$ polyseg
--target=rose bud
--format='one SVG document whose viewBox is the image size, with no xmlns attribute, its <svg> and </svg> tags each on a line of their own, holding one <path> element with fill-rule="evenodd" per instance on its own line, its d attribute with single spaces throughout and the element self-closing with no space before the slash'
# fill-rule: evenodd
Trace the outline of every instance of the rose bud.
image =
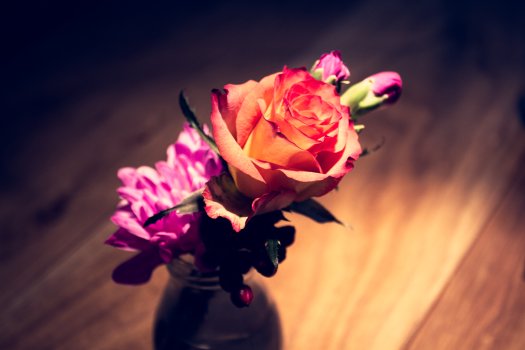
<svg viewBox="0 0 525 350">
<path fill-rule="evenodd" d="M 381 106 L 395 103 L 398 99 L 402 90 L 402 80 L 398 73 L 394 72 L 382 72 L 373 75 L 356 84 L 352 85 L 341 97 L 341 104 L 345 105 L 350 107 L 352 116 L 355 119 L 370 111 L 375 109 Z"/>
<path fill-rule="evenodd" d="M 242 285 L 241 288 L 231 293 L 230 297 L 233 304 L 240 308 L 249 306 L 253 300 L 254 295 L 252 290 L 249 286 L 245 285 Z"/>
<path fill-rule="evenodd" d="M 339 51 L 335 50 L 328 53 L 321 55 L 320 59 L 315 62 L 311 70 L 312 75 L 317 79 L 326 82 L 330 83 L 339 82 L 348 79 L 350 75 L 349 69 L 345 66 L 342 60 L 341 55 Z"/>
</svg>

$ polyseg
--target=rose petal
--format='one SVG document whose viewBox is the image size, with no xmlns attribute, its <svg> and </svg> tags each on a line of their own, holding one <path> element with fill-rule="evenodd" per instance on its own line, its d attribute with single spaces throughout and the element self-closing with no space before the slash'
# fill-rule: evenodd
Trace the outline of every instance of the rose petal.
<svg viewBox="0 0 525 350">
<path fill-rule="evenodd" d="M 275 81 L 273 95 L 273 101 L 278 101 L 282 100 L 285 92 L 293 85 L 299 82 L 310 79 L 315 80 L 306 70 L 305 68 L 298 68 L 290 69 L 284 66 L 282 73 L 280 73 L 276 76 Z"/>
<path fill-rule="evenodd" d="M 219 100 L 223 96 L 219 90 L 212 91 L 212 107 L 211 120 L 213 127 L 213 136 L 217 144 L 221 155 L 231 168 L 238 169 L 243 178 L 234 177 L 235 182 L 238 186 L 239 190 L 249 196 L 265 192 L 266 186 L 263 179 L 249 158 L 244 153 L 242 149 L 229 130 L 219 110 Z M 235 173 L 234 169 L 231 173 Z"/>
<path fill-rule="evenodd" d="M 236 128 L 237 134 L 235 138 L 238 144 L 243 147 L 257 123 L 262 116 L 260 105 L 260 101 L 261 99 L 269 103 L 272 98 L 272 94 L 275 78 L 278 74 L 274 74 L 264 78 L 251 89 L 243 101 L 238 112 L 236 120 Z"/>
<path fill-rule="evenodd" d="M 289 121 L 283 118 L 278 118 L 280 119 L 274 118 L 281 121 L 277 124 L 280 131 L 285 135 L 287 139 L 294 143 L 298 147 L 304 150 L 308 150 L 320 143 L 321 141 L 310 138 L 295 127 L 289 123 Z"/>
<path fill-rule="evenodd" d="M 230 221 L 234 230 L 238 232 L 244 228 L 249 216 L 253 214 L 251 210 L 251 200 L 238 191 L 231 177 L 227 174 L 222 174 L 221 176 L 213 177 L 207 184 L 203 192 L 203 196 L 205 205 L 205 210 L 209 217 L 215 219 L 219 217 L 223 217 Z"/>
<path fill-rule="evenodd" d="M 267 213 L 273 211 L 280 210 L 288 206 L 294 201 L 296 197 L 296 192 L 288 190 L 284 190 L 282 191 L 278 191 L 267 193 L 260 197 L 255 199 L 252 203 L 252 209 L 254 214 L 260 214 Z"/>
<path fill-rule="evenodd" d="M 301 201 L 309 198 L 313 196 L 320 196 L 325 194 L 335 188 L 344 175 L 353 168 L 354 161 L 358 159 L 361 149 L 356 134 L 350 134 L 345 148 L 341 155 L 334 155 L 338 159 L 331 168 L 325 173 L 319 173 L 277 168 L 266 162 L 254 161 L 260 173 L 269 185 L 270 189 L 276 189 L 276 187 L 283 189 L 289 189 L 295 191 L 297 194 L 295 201 Z"/>
<path fill-rule="evenodd" d="M 261 118 L 252 133 L 244 149 L 245 153 L 252 158 L 273 163 L 291 169 L 317 172 L 322 171 L 314 156 L 310 152 L 302 150 L 288 140 L 283 136 L 277 133 L 274 127 L 266 119 Z"/>
<path fill-rule="evenodd" d="M 340 103 L 340 98 L 336 91 L 334 86 L 318 81 L 305 71 L 300 69 L 285 69 L 282 74 L 278 75 L 275 81 L 273 102 L 280 101 L 278 105 L 273 104 L 272 112 L 264 115 L 267 120 L 274 123 L 290 142 L 294 143 L 298 147 L 304 150 L 310 150 L 314 154 L 325 147 L 333 148 L 333 141 L 325 145 L 322 135 L 329 135 L 336 129 L 332 124 L 336 123 L 344 114 L 348 114 L 348 108 L 343 109 Z M 296 118 L 299 123 L 306 125 L 301 126 L 296 123 Z"/>
<path fill-rule="evenodd" d="M 239 111 L 248 93 L 257 85 L 256 81 L 250 80 L 242 84 L 230 84 L 223 86 L 226 93 L 218 95 L 218 108 L 230 132 L 234 138 L 237 138 L 237 127 L 236 122 Z"/>
</svg>

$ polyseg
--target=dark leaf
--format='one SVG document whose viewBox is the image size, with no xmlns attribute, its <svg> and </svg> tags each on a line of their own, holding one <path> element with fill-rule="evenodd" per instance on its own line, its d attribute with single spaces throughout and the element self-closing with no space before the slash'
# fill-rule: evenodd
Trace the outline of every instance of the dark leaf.
<svg viewBox="0 0 525 350">
<path fill-rule="evenodd" d="M 191 108 L 182 90 L 179 95 L 179 103 L 182 111 L 187 120 L 190 124 L 190 126 L 196 130 L 204 141 L 208 144 L 213 151 L 219 154 L 218 148 L 214 140 L 210 136 L 205 133 L 194 112 Z"/>
<path fill-rule="evenodd" d="M 275 269 L 277 269 L 279 261 L 279 254 L 280 244 L 279 240 L 275 239 L 268 239 L 265 244 L 265 248 L 269 258 Z"/>
<path fill-rule="evenodd" d="M 315 221 L 320 223 L 335 222 L 344 226 L 344 224 L 339 220 L 331 213 L 317 201 L 313 199 L 309 199 L 302 202 L 295 202 L 289 207 L 290 211 L 295 212 L 308 217 Z"/>
<path fill-rule="evenodd" d="M 363 157 L 375 152 L 381 148 L 382 148 L 386 141 L 384 137 L 382 137 L 381 142 L 373 147 L 371 148 L 365 148 L 363 149 L 361 155 L 360 153 L 360 157 Z"/>
<path fill-rule="evenodd" d="M 201 209 L 202 195 L 203 189 L 196 191 L 192 193 L 177 205 L 171 208 L 166 209 L 157 213 L 146 220 L 143 226 L 146 227 L 156 222 L 166 216 L 175 211 L 180 214 L 187 214 L 196 212 Z"/>
</svg>

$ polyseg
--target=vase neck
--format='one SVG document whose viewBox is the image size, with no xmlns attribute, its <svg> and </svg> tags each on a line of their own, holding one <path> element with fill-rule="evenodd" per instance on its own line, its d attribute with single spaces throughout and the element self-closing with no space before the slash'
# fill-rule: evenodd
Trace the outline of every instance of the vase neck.
<svg viewBox="0 0 525 350">
<path fill-rule="evenodd" d="M 169 272 L 172 278 L 190 288 L 206 290 L 211 290 L 220 289 L 219 280 L 219 274 L 217 269 L 209 272 L 202 272 L 197 269 L 193 263 L 192 257 L 180 257 L 172 260 L 167 266 Z"/>
</svg>

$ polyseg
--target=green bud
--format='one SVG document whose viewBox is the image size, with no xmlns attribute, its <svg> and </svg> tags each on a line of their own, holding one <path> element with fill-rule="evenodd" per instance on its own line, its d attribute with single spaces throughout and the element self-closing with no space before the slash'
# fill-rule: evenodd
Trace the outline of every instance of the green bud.
<svg viewBox="0 0 525 350">
<path fill-rule="evenodd" d="M 352 118 L 356 119 L 365 114 L 383 105 L 395 103 L 401 94 L 402 82 L 398 74 L 394 72 L 382 72 L 369 77 L 358 83 L 351 86 L 341 97 L 341 104 L 350 107 Z"/>
<path fill-rule="evenodd" d="M 352 118 L 355 119 L 367 112 L 380 106 L 384 98 L 375 96 L 372 90 L 373 81 L 370 79 L 366 79 L 349 87 L 341 96 L 341 104 L 350 107 Z"/>
</svg>

